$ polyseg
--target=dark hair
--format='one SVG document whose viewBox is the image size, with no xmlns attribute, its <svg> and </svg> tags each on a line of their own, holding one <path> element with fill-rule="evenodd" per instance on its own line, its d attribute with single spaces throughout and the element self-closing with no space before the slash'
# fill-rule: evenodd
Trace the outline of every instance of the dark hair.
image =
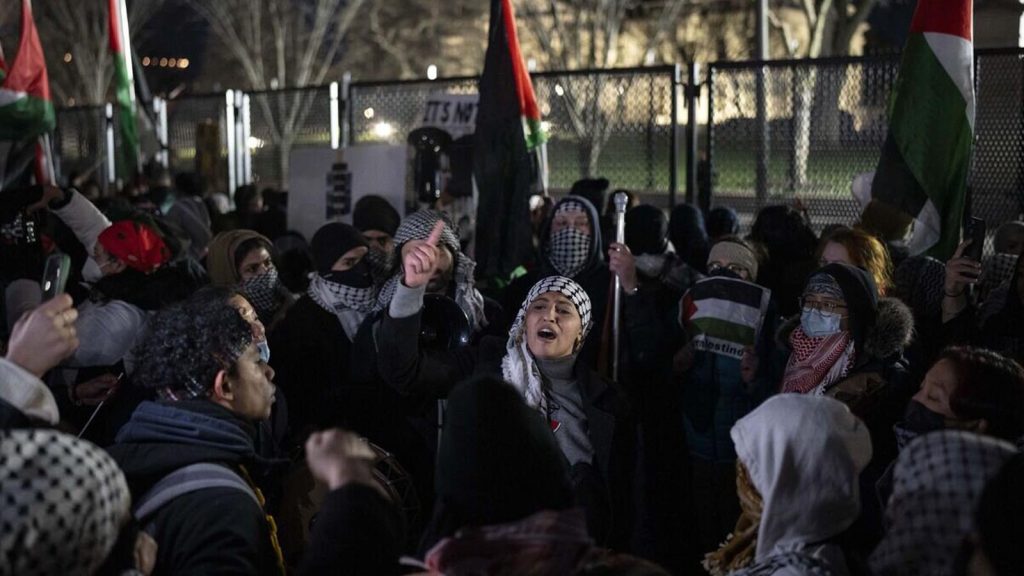
<svg viewBox="0 0 1024 576">
<path fill-rule="evenodd" d="M 206 289 L 199 292 L 187 300 L 171 306 L 156 314 L 150 322 L 148 332 L 135 351 L 136 365 L 133 381 L 147 389 L 168 389 L 172 391 L 183 391 L 186 397 L 200 396 L 209 391 L 219 371 L 226 370 L 233 375 L 238 357 L 254 342 L 251 327 L 227 301 L 227 291 Z"/>
<path fill-rule="evenodd" d="M 201 175 L 195 172 L 183 172 L 176 175 L 174 181 L 175 188 L 183 195 L 187 196 L 200 197 L 204 196 L 205 188 L 205 183 Z"/>
<path fill-rule="evenodd" d="M 950 398 L 950 408 L 957 417 L 963 419 L 984 419 L 989 424 L 986 434 L 1009 441 L 1016 441 L 1024 432 L 1024 369 L 1016 362 L 990 350 L 965 346 L 946 348 L 937 360 L 948 360 L 952 364 L 958 383 Z"/>
<path fill-rule="evenodd" d="M 265 248 L 272 257 L 274 253 L 273 246 L 260 237 L 254 237 L 242 242 L 236 249 L 232 257 L 232 262 L 235 269 L 239 267 L 242 261 L 250 252 L 259 248 Z"/>
<path fill-rule="evenodd" d="M 725 206 L 719 206 L 709 210 L 706 220 L 706 227 L 709 237 L 713 239 L 735 235 L 739 232 L 739 218 L 737 213 L 733 208 Z"/>
<path fill-rule="evenodd" d="M 1008 576 L 1019 573 L 1021 563 L 1019 547 L 1019 537 L 1024 531 L 1024 492 L 1021 488 L 1024 483 L 1024 455 L 1017 454 L 1003 465 L 1000 471 L 985 487 L 978 505 L 976 516 L 977 533 L 980 546 L 994 569 L 997 576 Z"/>
<path fill-rule="evenodd" d="M 808 260 L 812 257 L 818 241 L 817 237 L 797 210 L 784 205 L 767 206 L 759 212 L 751 229 L 750 237 L 766 247 L 771 258 L 792 261 Z"/>
<path fill-rule="evenodd" d="M 262 193 L 253 185 L 242 185 L 237 188 L 234 195 L 236 210 L 240 211 L 244 211 L 252 200 L 258 198 L 262 199 Z"/>
</svg>

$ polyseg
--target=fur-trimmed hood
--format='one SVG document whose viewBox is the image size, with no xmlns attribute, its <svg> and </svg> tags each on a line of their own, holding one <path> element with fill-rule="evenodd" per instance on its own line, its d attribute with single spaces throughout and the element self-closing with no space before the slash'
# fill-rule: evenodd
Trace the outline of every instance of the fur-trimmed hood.
<svg viewBox="0 0 1024 576">
<path fill-rule="evenodd" d="M 901 301 L 895 298 L 881 298 L 878 303 L 878 312 L 875 324 L 868 332 L 865 338 L 864 350 L 869 358 L 885 359 L 900 355 L 910 343 L 914 334 L 914 319 L 912 311 Z M 784 321 L 776 332 L 776 342 L 780 349 L 791 352 L 789 341 L 791 333 L 801 323 L 799 314 Z M 863 362 L 858 360 L 858 365 Z"/>
</svg>

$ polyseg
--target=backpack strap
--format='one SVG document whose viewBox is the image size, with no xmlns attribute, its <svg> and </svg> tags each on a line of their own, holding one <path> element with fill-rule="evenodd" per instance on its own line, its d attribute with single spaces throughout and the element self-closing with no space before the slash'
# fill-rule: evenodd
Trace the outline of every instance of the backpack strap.
<svg viewBox="0 0 1024 576">
<path fill-rule="evenodd" d="M 151 516 L 170 501 L 185 494 L 209 488 L 232 488 L 246 493 L 257 505 L 262 507 L 255 493 L 246 481 L 227 466 L 209 463 L 197 463 L 176 470 L 167 475 L 148 490 L 135 505 L 134 515 L 141 525 L 145 525 L 144 520 Z"/>
</svg>

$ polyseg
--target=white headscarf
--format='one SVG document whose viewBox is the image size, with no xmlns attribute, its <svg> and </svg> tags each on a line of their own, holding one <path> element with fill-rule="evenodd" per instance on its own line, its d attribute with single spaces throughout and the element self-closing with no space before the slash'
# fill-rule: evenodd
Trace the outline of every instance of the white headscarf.
<svg viewBox="0 0 1024 576">
<path fill-rule="evenodd" d="M 542 294 L 550 292 L 561 293 L 573 302 L 581 319 L 581 346 L 592 326 L 592 308 L 589 296 L 581 286 L 569 278 L 558 276 L 550 276 L 539 281 L 532 287 L 522 305 L 512 326 L 506 346 L 506 354 L 502 361 L 502 370 L 504 379 L 518 390 L 530 406 L 545 411 L 546 404 L 540 372 L 524 338 L 526 313 L 530 304 Z"/>
</svg>

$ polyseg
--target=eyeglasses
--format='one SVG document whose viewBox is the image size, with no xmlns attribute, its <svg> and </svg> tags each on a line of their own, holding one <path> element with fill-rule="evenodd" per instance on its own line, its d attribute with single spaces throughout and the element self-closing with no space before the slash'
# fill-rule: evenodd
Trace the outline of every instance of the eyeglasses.
<svg viewBox="0 0 1024 576">
<path fill-rule="evenodd" d="M 801 309 L 808 309 L 817 310 L 826 313 L 832 313 L 839 309 L 845 310 L 848 307 L 844 304 L 833 301 L 826 301 L 810 300 L 805 297 L 799 297 L 798 302 Z"/>
<path fill-rule="evenodd" d="M 741 276 L 745 275 L 749 276 L 749 270 L 745 267 L 735 263 L 723 264 L 716 262 L 714 262 L 708 265 L 708 272 L 713 273 L 723 269 L 729 270 L 729 271 Z"/>
</svg>

